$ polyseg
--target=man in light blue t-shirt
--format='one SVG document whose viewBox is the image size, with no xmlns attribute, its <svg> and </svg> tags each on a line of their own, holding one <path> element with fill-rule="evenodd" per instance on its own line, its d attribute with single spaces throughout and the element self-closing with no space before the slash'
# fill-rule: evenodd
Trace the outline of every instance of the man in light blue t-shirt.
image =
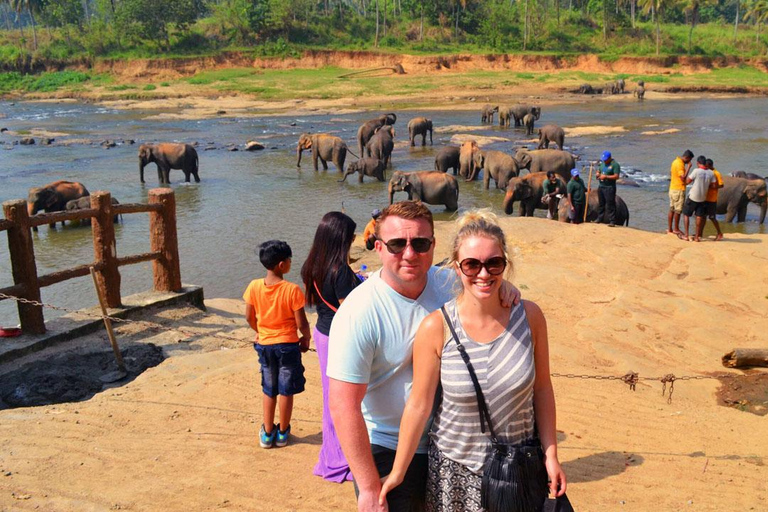
<svg viewBox="0 0 768 512">
<path fill-rule="evenodd" d="M 417 330 L 423 318 L 453 297 L 454 272 L 432 267 L 435 242 L 431 211 L 420 203 L 404 201 L 385 208 L 377 222 L 375 248 L 382 262 L 382 268 L 349 294 L 335 315 L 330 331 L 327 375 L 330 379 L 329 404 L 337 435 L 354 477 L 358 498 L 358 511 L 387 510 L 378 504 L 382 478 L 390 473 L 396 452 L 400 422 L 412 384 L 412 345 Z M 387 503 L 390 511 L 420 511 L 424 506 L 427 469 L 427 438 L 425 433 L 402 484 L 388 494 Z M 515 288 L 509 285 L 502 288 L 508 302 L 517 302 L 519 294 Z"/>
</svg>

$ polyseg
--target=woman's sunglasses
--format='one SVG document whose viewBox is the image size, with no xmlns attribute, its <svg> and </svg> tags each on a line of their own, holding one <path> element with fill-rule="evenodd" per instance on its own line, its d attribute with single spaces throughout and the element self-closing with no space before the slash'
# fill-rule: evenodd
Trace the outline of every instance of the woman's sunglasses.
<svg viewBox="0 0 768 512">
<path fill-rule="evenodd" d="M 417 238 L 411 238 L 410 240 L 405 238 L 394 238 L 387 241 L 380 240 L 387 248 L 388 251 L 392 254 L 400 254 L 405 250 L 409 242 L 413 250 L 417 253 L 424 253 L 428 252 L 434 240 L 433 238 L 428 238 L 421 237 Z"/>
<path fill-rule="evenodd" d="M 459 263 L 459 268 L 464 275 L 468 277 L 473 277 L 479 274 L 482 268 L 485 268 L 490 275 L 499 275 L 503 273 L 507 265 L 507 261 L 504 257 L 498 256 L 500 257 L 493 257 L 483 262 L 474 258 L 466 258 Z"/>
</svg>

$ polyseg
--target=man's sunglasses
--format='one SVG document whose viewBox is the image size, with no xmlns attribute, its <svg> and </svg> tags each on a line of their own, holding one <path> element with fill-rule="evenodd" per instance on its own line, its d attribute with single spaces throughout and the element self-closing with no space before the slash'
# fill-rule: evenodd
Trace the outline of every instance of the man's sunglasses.
<svg viewBox="0 0 768 512">
<path fill-rule="evenodd" d="M 506 258 L 500 256 L 498 257 L 493 257 L 483 262 L 474 258 L 466 258 L 459 263 L 460 270 L 466 277 L 473 277 L 478 275 L 483 267 L 485 268 L 490 275 L 499 275 L 503 273 L 507 265 L 507 261 Z"/>
<path fill-rule="evenodd" d="M 413 238 L 409 239 L 403 238 L 393 238 L 386 242 L 380 239 L 379 240 L 386 246 L 388 251 L 392 254 L 400 254 L 405 250 L 409 242 L 414 252 L 419 253 L 425 253 L 429 251 L 435 239 L 431 238 L 420 237 L 418 238 Z"/>
</svg>

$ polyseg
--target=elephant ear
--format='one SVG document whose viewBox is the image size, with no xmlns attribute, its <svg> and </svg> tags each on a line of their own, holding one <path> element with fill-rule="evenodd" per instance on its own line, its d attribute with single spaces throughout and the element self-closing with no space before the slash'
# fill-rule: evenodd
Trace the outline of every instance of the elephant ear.
<svg viewBox="0 0 768 512">
<path fill-rule="evenodd" d="M 532 197 L 533 193 L 533 189 L 529 184 L 523 183 L 521 186 L 521 198 L 524 199 L 529 199 Z"/>
<path fill-rule="evenodd" d="M 46 208 L 52 207 L 56 202 L 57 197 L 56 196 L 56 192 L 49 189 L 46 189 L 42 192 L 46 195 L 45 204 Z"/>
</svg>

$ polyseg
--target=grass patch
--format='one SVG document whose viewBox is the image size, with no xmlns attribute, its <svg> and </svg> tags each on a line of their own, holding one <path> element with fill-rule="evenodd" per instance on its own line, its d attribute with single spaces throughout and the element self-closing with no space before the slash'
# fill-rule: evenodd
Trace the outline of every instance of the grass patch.
<svg viewBox="0 0 768 512">
<path fill-rule="evenodd" d="M 109 86 L 108 85 L 107 90 L 112 91 L 123 91 L 131 89 L 137 89 L 137 87 L 133 85 L 125 84 L 119 84 L 121 85 Z"/>
<path fill-rule="evenodd" d="M 144 92 L 145 91 L 152 91 L 157 89 L 158 88 L 154 85 L 152 84 L 148 84 L 143 87 Z"/>
<path fill-rule="evenodd" d="M 161 82 L 159 85 L 162 87 L 169 87 L 170 85 L 170 83 L 166 82 Z"/>
</svg>

